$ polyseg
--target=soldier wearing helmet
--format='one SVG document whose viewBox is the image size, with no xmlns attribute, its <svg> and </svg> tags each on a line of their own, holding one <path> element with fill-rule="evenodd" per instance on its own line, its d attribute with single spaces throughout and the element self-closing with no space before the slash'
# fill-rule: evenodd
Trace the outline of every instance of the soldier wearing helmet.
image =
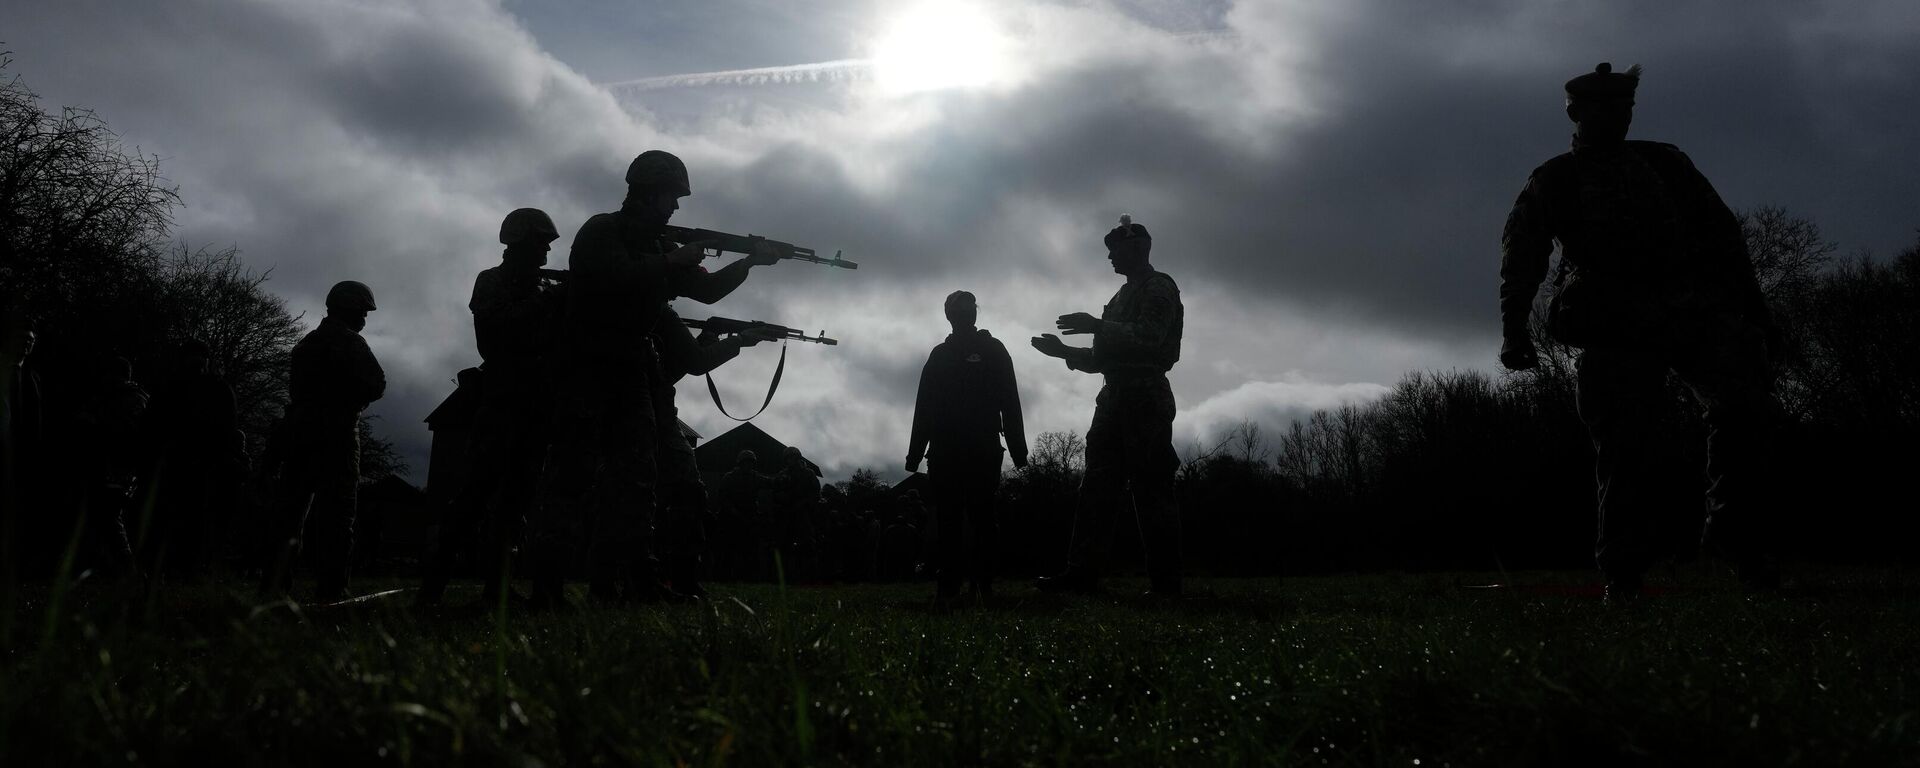
<svg viewBox="0 0 1920 768">
<path fill-rule="evenodd" d="M 1577 365 L 1578 407 L 1595 447 L 1600 521 L 1596 558 L 1613 600 L 1630 600 L 1641 592 L 1642 574 L 1662 553 L 1646 532 L 1656 528 L 1646 518 L 1658 503 L 1645 497 L 1654 421 L 1669 371 L 1686 382 L 1704 407 L 1709 433 L 1707 543 L 1730 554 L 1744 581 L 1757 589 L 1777 586 L 1765 461 L 1780 417 L 1771 390 L 1768 354 L 1773 327 L 1745 247 L 1739 222 L 1687 156 L 1671 144 L 1626 140 L 1641 74 L 1638 66 L 1618 74 L 1605 62 L 1566 83 L 1566 113 L 1576 126 L 1571 149 L 1535 169 L 1515 203 L 1503 231 L 1500 300 L 1504 341 L 1499 360 L 1511 370 L 1527 370 L 1538 364 L 1530 321 L 1533 303 L 1556 243 L 1561 247 L 1560 271 L 1546 317 L 1547 332 L 1557 341 L 1582 350 Z"/>
<path fill-rule="evenodd" d="M 1152 596 L 1174 598 L 1181 594 L 1180 523 L 1172 492 L 1173 474 L 1179 463 L 1170 439 L 1176 404 L 1166 374 L 1179 359 L 1184 313 L 1176 282 L 1150 265 L 1151 234 L 1126 215 L 1104 238 L 1113 270 L 1127 279 L 1098 318 L 1083 312 L 1059 316 L 1057 326 L 1067 334 L 1092 334 L 1092 348 L 1069 347 L 1052 333 L 1033 338 L 1030 343 L 1043 354 L 1062 359 L 1071 370 L 1103 374 L 1104 382 L 1086 438 L 1086 467 L 1074 517 L 1073 528 L 1064 572 L 1038 582 L 1043 591 L 1092 591 L 1098 588 L 1117 513 L 1130 495 L 1140 526 Z"/>
<path fill-rule="evenodd" d="M 556 410 L 537 512 L 530 524 L 530 566 L 535 580 L 535 606 L 564 605 L 563 576 L 593 527 L 587 558 L 593 598 L 647 602 L 674 596 L 659 583 L 651 549 L 656 499 L 656 444 L 652 381 L 657 362 L 649 334 L 673 292 L 669 273 L 697 268 L 703 257 L 703 243 L 676 245 L 664 237 L 664 228 L 690 189 L 684 164 L 669 153 L 655 150 L 641 154 L 627 168 L 627 196 L 620 210 L 591 217 L 577 232 L 569 255 L 569 278 L 555 342 Z"/>
<path fill-rule="evenodd" d="M 505 247 L 501 263 L 478 273 L 470 302 L 477 345 L 482 358 L 480 400 L 469 439 L 467 482 L 442 511 L 439 542 L 425 570 L 417 601 L 424 605 L 438 604 L 448 583 L 454 559 L 473 547 L 488 519 L 493 523 L 487 546 L 477 553 L 485 585 L 482 602 L 493 605 L 502 595 L 506 562 L 513 542 L 532 512 L 548 441 L 552 384 L 548 370 L 562 287 L 554 283 L 545 267 L 550 246 L 560 236 L 550 216 L 537 208 L 519 208 L 505 215 L 498 238 Z"/>
<path fill-rule="evenodd" d="M 290 398 L 283 426 L 284 464 L 276 493 L 279 518 L 274 545 L 277 551 L 264 575 L 263 592 L 285 594 L 291 587 L 291 566 L 302 549 L 307 547 L 316 572 L 316 600 L 330 603 L 346 596 L 359 472 L 358 422 L 366 407 L 383 396 L 386 382 L 381 368 L 360 334 L 369 313 L 376 310 L 373 293 L 365 284 L 345 280 L 332 287 L 326 298 L 327 314 L 316 328 L 295 345 L 291 355 Z"/>
</svg>

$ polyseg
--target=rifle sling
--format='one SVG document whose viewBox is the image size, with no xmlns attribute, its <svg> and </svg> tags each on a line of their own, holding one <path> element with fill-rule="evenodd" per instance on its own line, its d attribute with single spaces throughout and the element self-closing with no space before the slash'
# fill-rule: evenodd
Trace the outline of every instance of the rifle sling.
<svg viewBox="0 0 1920 768">
<path fill-rule="evenodd" d="M 743 418 L 732 416 L 723 405 L 710 372 L 706 376 L 707 385 L 713 402 L 723 415 L 732 420 L 742 422 L 747 422 L 764 412 L 768 406 L 783 376 L 787 345 L 783 341 L 779 360 L 760 409 L 750 416 Z"/>
</svg>

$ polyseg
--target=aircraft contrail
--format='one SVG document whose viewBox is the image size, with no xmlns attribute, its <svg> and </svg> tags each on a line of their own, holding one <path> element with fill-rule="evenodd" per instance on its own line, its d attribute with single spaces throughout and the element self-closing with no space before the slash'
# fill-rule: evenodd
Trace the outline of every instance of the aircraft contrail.
<svg viewBox="0 0 1920 768">
<path fill-rule="evenodd" d="M 766 67 L 656 76 L 600 84 L 611 91 L 635 91 L 719 85 L 777 85 L 851 81 L 871 76 L 874 60 L 865 58 L 852 58 L 829 61 Z M 1231 30 L 1203 30 L 1173 35 L 1176 39 L 1201 44 L 1217 40 L 1236 41 L 1239 35 Z"/>
<path fill-rule="evenodd" d="M 872 67 L 872 59 L 842 59 L 831 61 L 779 66 L 658 76 L 602 84 L 606 89 L 633 91 L 718 85 L 792 84 L 822 82 L 848 81 L 868 76 Z"/>
</svg>

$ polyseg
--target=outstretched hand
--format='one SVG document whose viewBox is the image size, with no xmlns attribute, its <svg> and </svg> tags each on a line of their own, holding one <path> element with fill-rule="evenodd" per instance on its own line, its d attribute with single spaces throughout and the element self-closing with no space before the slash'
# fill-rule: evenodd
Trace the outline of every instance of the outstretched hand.
<svg viewBox="0 0 1920 768">
<path fill-rule="evenodd" d="M 715 247 L 715 242 L 710 240 L 686 243 L 668 253 L 666 259 L 671 266 L 678 267 L 688 267 L 697 266 L 706 258 L 705 250 Z"/>
<path fill-rule="evenodd" d="M 910 456 L 906 458 L 905 469 L 910 473 L 915 473 L 919 472 L 919 466 L 921 458 L 917 456 Z"/>
<path fill-rule="evenodd" d="M 1098 331 L 1102 323 L 1100 319 L 1084 312 L 1078 312 L 1070 314 L 1062 315 L 1057 319 L 1056 326 L 1067 335 L 1086 334 L 1091 334 Z"/>
<path fill-rule="evenodd" d="M 1025 469 L 1028 465 L 1028 456 L 1026 452 L 1022 451 L 1015 453 L 1011 453 L 1011 458 L 1013 466 L 1017 469 Z"/>
<path fill-rule="evenodd" d="M 1030 343 L 1034 348 L 1047 356 L 1064 359 L 1068 354 L 1069 347 L 1057 336 L 1053 334 L 1044 334 L 1030 338 Z"/>
</svg>

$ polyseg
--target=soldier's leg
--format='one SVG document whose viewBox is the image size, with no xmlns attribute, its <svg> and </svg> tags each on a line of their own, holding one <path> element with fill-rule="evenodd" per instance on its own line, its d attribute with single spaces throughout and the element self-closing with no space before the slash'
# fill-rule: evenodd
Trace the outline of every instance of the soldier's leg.
<svg viewBox="0 0 1920 768">
<path fill-rule="evenodd" d="M 1661 405 L 1667 366 L 1659 357 L 1647 351 L 1617 348 L 1594 348 L 1584 351 L 1576 364 L 1578 413 L 1588 428 L 1595 453 L 1598 520 L 1596 563 L 1609 579 L 1627 585 L 1635 585 L 1650 565 L 1656 548 L 1646 516 L 1654 501 L 1647 498 L 1658 409 Z"/>
<path fill-rule="evenodd" d="M 935 457 L 928 464 L 928 478 L 934 510 L 936 536 L 931 559 L 936 579 L 936 596 L 944 598 L 958 595 L 966 565 L 963 536 L 967 500 L 964 475 L 968 468 L 958 459 Z"/>
<path fill-rule="evenodd" d="M 422 585 L 416 599 L 422 605 L 438 604 L 448 584 L 454 562 L 469 551 L 485 518 L 487 505 L 499 486 L 503 472 L 507 434 L 498 420 L 501 415 L 488 403 L 484 403 L 474 417 L 473 431 L 468 441 L 468 468 L 464 484 L 440 512 L 439 528 L 435 546 L 423 570 Z"/>
<path fill-rule="evenodd" d="M 563 583 L 570 566 L 578 559 L 586 534 L 594 482 L 602 459 L 598 452 L 597 436 L 603 409 L 584 373 L 562 378 L 551 434 L 551 441 L 542 472 L 535 514 L 528 524 L 528 564 L 534 583 L 534 599 L 538 605 L 559 605 L 563 600 Z"/>
<path fill-rule="evenodd" d="M 594 484 L 593 511 L 596 532 L 589 553 L 589 567 L 596 580 L 612 574 L 628 591 L 628 599 L 650 599 L 660 596 L 659 571 L 652 549 L 656 507 L 655 425 L 649 390 L 643 372 L 635 371 L 628 376 L 617 376 L 601 390 L 609 405 L 596 436 L 600 452 L 605 458 Z"/>
<path fill-rule="evenodd" d="M 699 472 L 694 452 L 670 411 L 655 425 L 660 431 L 657 459 L 660 488 L 661 535 L 657 537 L 662 546 L 661 556 L 665 564 L 668 578 L 676 592 L 695 595 L 705 593 L 700 585 L 707 543 L 708 496 Z"/>
<path fill-rule="evenodd" d="M 307 539 L 312 543 L 317 598 L 325 603 L 344 597 L 348 583 L 354 540 L 354 529 L 359 479 L 359 444 L 357 435 L 348 432 L 343 437 L 332 440 L 323 452 L 312 506 L 307 525 Z"/>
<path fill-rule="evenodd" d="M 967 540 L 970 548 L 968 555 L 970 577 L 976 592 L 984 596 L 990 590 L 998 569 L 999 546 L 998 537 L 998 514 L 995 497 L 1000 478 L 1000 456 L 996 453 L 976 466 L 968 489 L 969 495 L 967 521 L 970 534 Z"/>
<path fill-rule="evenodd" d="M 523 408 L 516 416 L 517 425 L 509 446 L 493 509 L 480 551 L 486 561 L 480 564 L 486 576 L 484 598 L 489 604 L 497 602 L 498 590 L 506 588 L 512 577 L 511 569 L 513 552 L 524 543 L 530 517 L 534 514 L 539 480 L 549 445 L 550 415 L 540 408 Z"/>
<path fill-rule="evenodd" d="M 1170 386 L 1163 385 L 1142 393 L 1128 410 L 1124 442 L 1129 487 L 1146 560 L 1146 568 L 1155 592 L 1176 596 L 1181 588 L 1182 530 L 1173 491 L 1173 481 L 1179 462 L 1172 445 L 1172 424 L 1176 410 Z"/>
<path fill-rule="evenodd" d="M 1118 399 L 1111 387 L 1102 390 L 1096 401 L 1096 409 L 1086 437 L 1084 476 L 1078 494 L 1065 571 L 1078 578 L 1097 579 L 1103 574 L 1114 531 L 1114 520 L 1125 489 L 1125 453 Z"/>
<path fill-rule="evenodd" d="M 287 452 L 279 479 L 274 486 L 268 537 L 261 584 L 261 594 L 285 594 L 290 592 L 295 568 L 302 548 L 306 523 L 315 493 L 318 477 L 314 445 L 303 432 L 297 439 L 288 441 Z"/>
<path fill-rule="evenodd" d="M 1784 419 L 1772 391 L 1763 333 L 1759 329 L 1735 328 L 1705 339 L 1695 353 L 1676 361 L 1676 369 L 1702 405 L 1708 431 L 1706 542 L 1733 557 L 1745 578 L 1759 586 L 1771 586 L 1765 582 L 1778 580 L 1771 560 L 1779 547 L 1775 458 L 1779 447 L 1778 432 Z"/>
</svg>

